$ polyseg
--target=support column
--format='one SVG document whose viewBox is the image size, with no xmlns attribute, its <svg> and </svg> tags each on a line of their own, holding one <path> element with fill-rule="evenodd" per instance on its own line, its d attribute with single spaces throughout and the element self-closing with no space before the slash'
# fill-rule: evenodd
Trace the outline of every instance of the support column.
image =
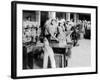
<svg viewBox="0 0 100 80">
<path fill-rule="evenodd" d="M 49 12 L 48 15 L 49 18 L 56 18 L 56 12 Z"/>
<path fill-rule="evenodd" d="M 78 14 L 74 13 L 74 20 L 75 24 L 77 20 L 77 15 Z"/>
<path fill-rule="evenodd" d="M 77 22 L 79 19 L 79 15 L 76 13 L 74 13 L 74 22 Z"/>
<path fill-rule="evenodd" d="M 70 21 L 70 12 L 67 12 L 66 15 L 66 20 L 69 21 Z"/>
<path fill-rule="evenodd" d="M 41 13 L 42 12 L 38 11 L 36 13 L 36 22 L 38 22 L 38 28 L 40 25 L 41 17 Z"/>
</svg>

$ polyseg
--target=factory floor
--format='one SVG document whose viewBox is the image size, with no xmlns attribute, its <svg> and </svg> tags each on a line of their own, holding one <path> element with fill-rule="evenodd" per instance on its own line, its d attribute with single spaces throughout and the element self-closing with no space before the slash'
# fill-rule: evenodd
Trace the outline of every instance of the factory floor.
<svg viewBox="0 0 100 80">
<path fill-rule="evenodd" d="M 86 67 L 91 65 L 91 40 L 87 39 L 81 39 L 83 40 L 79 40 L 78 44 L 79 42 L 79 46 L 73 47 L 72 49 L 71 58 L 68 59 L 68 67 Z"/>
</svg>

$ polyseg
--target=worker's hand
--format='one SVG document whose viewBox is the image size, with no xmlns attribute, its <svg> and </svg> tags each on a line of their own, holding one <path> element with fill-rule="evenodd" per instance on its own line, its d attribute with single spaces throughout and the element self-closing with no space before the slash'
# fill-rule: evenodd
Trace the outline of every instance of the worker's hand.
<svg viewBox="0 0 100 80">
<path fill-rule="evenodd" d="M 59 41 L 58 38 L 55 38 L 56 41 Z"/>
</svg>

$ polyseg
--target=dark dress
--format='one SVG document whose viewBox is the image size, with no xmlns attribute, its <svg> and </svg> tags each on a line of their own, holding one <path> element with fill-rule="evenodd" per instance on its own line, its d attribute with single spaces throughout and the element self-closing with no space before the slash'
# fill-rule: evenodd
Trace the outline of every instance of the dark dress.
<svg viewBox="0 0 100 80">
<path fill-rule="evenodd" d="M 80 36 L 78 32 L 77 33 L 75 29 L 70 36 L 73 42 L 73 45 L 74 47 L 77 43 Z"/>
</svg>

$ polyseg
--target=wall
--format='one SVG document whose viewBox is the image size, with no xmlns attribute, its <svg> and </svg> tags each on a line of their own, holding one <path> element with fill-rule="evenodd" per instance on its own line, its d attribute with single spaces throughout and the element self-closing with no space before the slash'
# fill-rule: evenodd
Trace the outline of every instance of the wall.
<svg viewBox="0 0 100 80">
<path fill-rule="evenodd" d="M 0 36 L 1 38 L 0 38 L 0 80 L 11 80 L 10 76 L 11 66 L 10 65 L 11 65 L 11 11 L 10 10 L 11 10 L 11 2 L 12 0 L 2 0 L 0 1 Z M 62 3 L 62 4 L 96 5 L 99 6 L 99 9 L 100 9 L 100 0 L 30 0 L 30 1 L 34 1 L 34 2 Z M 100 80 L 100 77 L 99 76 L 100 76 L 100 69 L 99 69 L 99 74 L 91 74 L 91 75 L 63 76 L 63 77 L 47 77 L 47 78 L 42 78 L 42 80 L 56 80 L 57 79 L 57 80 Z M 41 78 L 35 78 L 35 79 L 23 79 L 23 80 L 41 80 Z M 98 17 L 100 22 L 100 15 Z M 99 40 L 98 41 L 100 41 L 100 36 L 98 38 Z M 100 57 L 100 54 L 98 54 L 98 57 Z M 100 67 L 100 62 L 99 63 L 98 65 Z M 100 34 L 100 31 L 98 31 L 99 33 L 98 34 Z M 26 0 L 22 0 L 22 1 L 26 1 Z M 98 12 L 100 14 L 100 10 Z M 98 30 L 100 30 L 98 26 Z M 98 53 L 100 52 L 100 48 Z M 99 61 L 100 61 L 100 58 L 99 58 Z M 98 24 L 100 26 L 100 24 Z M 99 42 L 98 43 L 99 44 Z M 99 45 L 100 46 L 100 45 Z M 21 80 L 21 79 L 20 80 Z"/>
</svg>

